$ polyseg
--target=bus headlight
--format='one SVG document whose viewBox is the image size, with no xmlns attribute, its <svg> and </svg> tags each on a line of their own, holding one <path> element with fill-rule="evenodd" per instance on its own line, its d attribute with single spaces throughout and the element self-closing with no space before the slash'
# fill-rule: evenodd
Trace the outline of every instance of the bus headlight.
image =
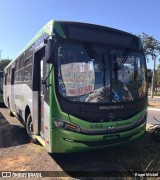
<svg viewBox="0 0 160 180">
<path fill-rule="evenodd" d="M 59 128 L 67 130 L 80 132 L 81 131 L 80 127 L 76 125 L 73 123 L 67 122 L 63 120 L 55 119 L 53 119 L 54 125 L 58 128 Z"/>
</svg>

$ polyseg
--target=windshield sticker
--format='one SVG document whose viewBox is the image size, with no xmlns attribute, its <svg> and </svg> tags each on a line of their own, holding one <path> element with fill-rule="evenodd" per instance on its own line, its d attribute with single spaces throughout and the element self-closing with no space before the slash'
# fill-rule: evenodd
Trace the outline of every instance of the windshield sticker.
<svg viewBox="0 0 160 180">
<path fill-rule="evenodd" d="M 114 100 L 117 102 L 119 102 L 122 96 L 120 92 L 119 91 L 115 91 L 114 94 Z"/>
<path fill-rule="evenodd" d="M 93 62 L 91 61 L 87 63 L 73 63 L 65 64 L 61 65 L 61 71 L 62 79 L 66 89 L 66 96 L 77 96 L 84 95 L 90 93 L 94 91 L 95 80 L 95 76 Z"/>
</svg>

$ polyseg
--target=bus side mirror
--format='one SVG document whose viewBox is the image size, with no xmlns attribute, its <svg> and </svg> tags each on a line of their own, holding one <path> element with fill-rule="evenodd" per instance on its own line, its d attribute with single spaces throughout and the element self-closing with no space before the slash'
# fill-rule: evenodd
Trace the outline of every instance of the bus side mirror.
<svg viewBox="0 0 160 180">
<path fill-rule="evenodd" d="M 46 46 L 45 52 L 46 56 L 46 62 L 49 63 L 53 63 L 54 61 L 54 40 L 50 39 L 46 39 L 48 40 L 45 40 Z"/>
</svg>

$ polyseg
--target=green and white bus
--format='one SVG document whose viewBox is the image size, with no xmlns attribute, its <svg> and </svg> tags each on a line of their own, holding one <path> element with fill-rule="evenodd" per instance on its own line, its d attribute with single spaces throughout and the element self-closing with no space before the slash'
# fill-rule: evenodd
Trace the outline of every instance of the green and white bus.
<svg viewBox="0 0 160 180">
<path fill-rule="evenodd" d="M 79 151 L 97 149 L 129 142 L 138 138 L 145 132 L 147 112 L 147 95 L 146 62 L 142 45 L 139 37 L 133 35 L 122 31 L 102 26 L 84 23 L 59 21 L 52 20 L 45 25 L 21 52 L 16 59 L 11 62 L 4 70 L 4 101 L 9 110 L 10 114 L 14 114 L 26 127 L 28 135 L 33 141 L 38 140 L 46 149 L 50 153 L 72 152 Z"/>
</svg>

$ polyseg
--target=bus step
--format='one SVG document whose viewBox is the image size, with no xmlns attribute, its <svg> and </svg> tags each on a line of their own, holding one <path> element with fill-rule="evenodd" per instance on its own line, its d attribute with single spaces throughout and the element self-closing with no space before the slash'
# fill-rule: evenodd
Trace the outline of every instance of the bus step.
<svg viewBox="0 0 160 180">
<path fill-rule="evenodd" d="M 41 145 L 45 147 L 45 142 L 43 138 L 41 136 L 35 135 L 35 139 L 36 138 L 38 142 L 40 142 Z"/>
</svg>

